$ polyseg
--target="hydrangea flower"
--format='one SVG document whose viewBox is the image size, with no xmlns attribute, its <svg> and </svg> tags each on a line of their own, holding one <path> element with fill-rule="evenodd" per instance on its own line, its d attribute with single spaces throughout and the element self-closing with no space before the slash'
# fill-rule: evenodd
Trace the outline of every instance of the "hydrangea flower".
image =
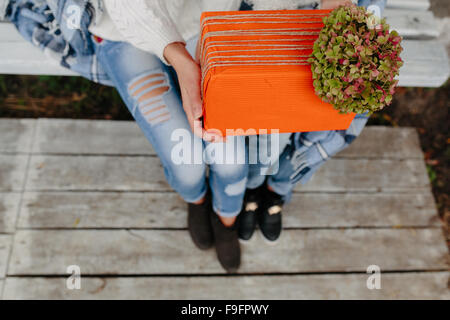
<svg viewBox="0 0 450 320">
<path fill-rule="evenodd" d="M 339 7 L 331 12 L 329 16 L 323 19 L 324 26 L 314 44 L 312 55 L 308 60 L 311 65 L 315 91 L 322 100 L 331 104 L 342 113 L 372 113 L 380 110 L 390 104 L 398 82 L 395 78 L 399 74 L 399 70 L 403 63 L 400 54 L 402 50 L 401 43 L 402 39 L 396 31 L 389 32 L 389 26 L 384 19 L 379 19 L 361 7 L 353 5 L 347 5 Z"/>
</svg>

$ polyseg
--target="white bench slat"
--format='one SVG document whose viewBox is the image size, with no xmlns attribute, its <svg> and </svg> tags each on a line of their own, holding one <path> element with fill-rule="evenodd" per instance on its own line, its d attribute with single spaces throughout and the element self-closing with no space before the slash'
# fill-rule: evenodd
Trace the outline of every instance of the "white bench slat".
<svg viewBox="0 0 450 320">
<path fill-rule="evenodd" d="M 392 29 L 396 30 L 404 37 L 422 37 L 420 36 L 437 37 L 439 34 L 439 30 L 433 13 L 429 11 L 422 11 L 403 9 L 387 9 L 384 14 Z M 25 42 L 11 23 L 0 23 L 0 43 L 7 42 L 7 43 L 12 42 L 14 43 L 19 42 Z"/>
<path fill-rule="evenodd" d="M 446 50 L 442 44 L 433 40 L 405 40 L 403 43 L 404 51 L 402 55 L 405 61 L 405 66 L 402 68 L 400 78 L 399 86 L 420 87 L 438 87 L 444 83 L 448 78 L 450 72 Z M 0 23 L 0 73 L 8 74 L 59 75 L 77 75 L 73 72 L 65 69 L 60 66 L 50 58 L 44 56 L 40 50 L 25 42 L 11 24 L 5 23 Z M 409 15 L 403 15 L 397 10 L 389 11 L 387 15 L 391 17 L 393 27 L 397 29 L 407 36 L 435 36 L 437 31 L 435 21 L 433 15 L 428 12 L 413 12 Z"/>
<path fill-rule="evenodd" d="M 448 79 L 449 73 L 448 57 L 445 49 L 441 43 L 433 40 L 428 41 L 410 40 L 403 41 L 404 52 L 402 54 L 405 64 L 401 70 L 399 86 L 408 87 L 439 87 Z M 41 52 L 27 43 L 17 43 L 12 46 L 10 44 L 0 43 L 0 70 L 2 74 L 55 75 L 76 76 L 77 74 L 59 66 L 52 60 L 43 56 Z"/>
<path fill-rule="evenodd" d="M 11 43 L 20 42 L 25 42 L 25 41 L 20 35 L 16 28 L 12 23 L 8 22 L 0 22 L 0 43 L 4 42 L 8 43 L 13 42 Z"/>
<path fill-rule="evenodd" d="M 412 40 L 407 40 L 402 43 L 404 50 L 401 55 L 406 64 L 400 69 L 399 86 L 406 87 L 438 87 L 447 81 L 450 74 L 449 62 L 446 49 L 442 44 L 435 40 L 426 41 Z"/>
<path fill-rule="evenodd" d="M 430 0 L 387 0 L 387 8 L 400 9 L 420 10 L 424 11 L 429 9 L 430 5 Z M 0 18 L 0 22 L 2 21 Z"/>
<path fill-rule="evenodd" d="M 428 10 L 430 6 L 430 1 L 428 0 L 387 0 L 387 8 L 409 9 L 416 10 Z"/>
<path fill-rule="evenodd" d="M 388 9 L 384 12 L 388 22 L 391 26 L 391 28 L 397 30 L 403 37 L 418 37 L 422 36 L 437 37 L 439 33 L 438 27 L 436 21 L 432 12 L 428 11 L 422 11 L 399 9 Z M 13 25 L 9 23 L 0 23 L 0 43 L 7 42 L 25 42 L 18 33 Z"/>
<path fill-rule="evenodd" d="M 47 299 L 56 300 L 99 299 L 103 300 L 130 299 L 136 300 L 149 299 L 201 299 L 250 300 L 293 299 L 297 300 L 306 299 L 322 300 L 337 299 L 433 299 L 450 299 L 450 293 L 447 287 L 449 272 L 427 272 L 425 273 L 388 273 L 382 275 L 382 290 L 368 290 L 366 284 L 368 275 L 362 274 L 308 275 L 258 276 L 210 277 L 149 277 L 83 278 L 81 290 L 67 290 L 66 284 L 67 278 L 47 278 L 43 277 L 31 278 L 21 278 L 9 277 L 6 282 L 3 299 L 22 300 L 32 300 Z"/>
<path fill-rule="evenodd" d="M 0 73 L 5 74 L 32 75 L 44 75 L 67 76 L 77 76 L 77 74 L 60 66 L 56 61 L 46 56 L 37 48 L 26 42 L 0 42 Z"/>
<path fill-rule="evenodd" d="M 433 13 L 430 11 L 421 11 L 402 9 L 387 9 L 384 15 L 388 24 L 389 24 L 392 30 L 396 30 L 402 37 L 407 38 L 429 37 L 434 38 L 439 36 L 439 28 Z"/>
</svg>

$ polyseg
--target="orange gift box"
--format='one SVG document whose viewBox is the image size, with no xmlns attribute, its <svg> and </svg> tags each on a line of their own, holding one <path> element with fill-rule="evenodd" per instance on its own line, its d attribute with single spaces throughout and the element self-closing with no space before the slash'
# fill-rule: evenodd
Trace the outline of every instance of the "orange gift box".
<svg viewBox="0 0 450 320">
<path fill-rule="evenodd" d="M 282 133 L 333 130 L 346 130 L 350 125 L 356 114 L 341 114 L 331 104 L 323 102 L 314 92 L 311 68 L 307 60 L 313 51 L 313 45 L 323 26 L 322 18 L 328 14 L 331 10 L 284 10 L 274 11 L 203 12 L 201 20 L 201 34 L 198 53 L 202 69 L 203 115 L 205 129 L 219 129 L 223 135 L 248 134 L 256 134 L 266 130 L 278 130 Z"/>
</svg>

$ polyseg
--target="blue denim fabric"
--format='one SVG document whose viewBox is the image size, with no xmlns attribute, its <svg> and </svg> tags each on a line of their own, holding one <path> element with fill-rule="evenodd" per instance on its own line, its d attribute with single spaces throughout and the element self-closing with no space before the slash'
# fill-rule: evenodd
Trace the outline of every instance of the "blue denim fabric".
<svg viewBox="0 0 450 320">
<path fill-rule="evenodd" d="M 358 6 L 362 6 L 366 8 L 367 8 L 371 5 L 379 7 L 380 11 L 380 13 L 383 13 L 385 9 L 387 2 L 387 0 L 358 0 Z"/>
<path fill-rule="evenodd" d="M 275 169 L 270 169 L 275 173 L 267 177 L 261 173 L 261 164 L 250 165 L 247 188 L 254 189 L 260 187 L 267 180 L 267 184 L 277 193 L 285 197 L 285 201 L 289 201 L 293 189 L 298 183 L 305 184 L 311 179 L 314 173 L 332 157 L 348 147 L 360 134 L 363 130 L 369 118 L 367 114 L 357 115 L 347 130 L 322 131 L 312 132 L 295 133 L 290 135 L 290 142 L 285 142 L 283 138 L 279 144 L 286 147 L 282 153 Z"/>
<path fill-rule="evenodd" d="M 224 217 L 234 217 L 238 215 L 241 209 L 247 180 L 248 170 L 246 159 L 245 137 L 229 137 L 226 143 L 210 144 L 193 135 L 183 109 L 176 74 L 172 67 L 167 66 L 154 55 L 140 50 L 125 42 L 114 42 L 105 40 L 99 44 L 95 44 L 95 50 L 99 63 L 111 79 L 142 131 L 153 146 L 162 163 L 167 180 L 171 187 L 181 195 L 186 202 L 196 202 L 205 196 L 207 188 L 206 170 L 209 163 L 209 182 L 213 196 L 213 206 L 215 211 Z M 226 164 L 214 163 L 214 156 L 220 158 L 224 149 L 231 144 L 237 146 L 237 152 L 232 154 L 236 159 L 228 159 L 235 164 Z M 174 161 L 174 151 L 177 158 L 180 141 L 187 143 L 183 152 L 188 152 L 192 160 L 181 163 Z M 144 96 L 158 88 L 168 90 L 151 98 Z M 192 51 L 197 41 L 196 37 L 188 42 L 187 47 Z M 241 164 L 236 164 L 237 159 L 241 159 Z"/>
<path fill-rule="evenodd" d="M 285 149 L 280 157 L 279 169 L 277 173 L 268 178 L 268 185 L 277 193 L 285 197 L 288 201 L 294 188 L 297 184 L 306 184 L 318 170 L 321 167 L 331 158 L 335 155 L 348 147 L 360 134 L 363 130 L 369 118 L 366 113 L 365 115 L 357 115 L 347 130 L 324 131 L 316 132 L 295 133 L 291 137 L 291 142 Z"/>
<path fill-rule="evenodd" d="M 112 84 L 108 76 L 97 62 L 97 58 L 94 51 L 93 43 L 88 28 L 94 17 L 94 12 L 91 2 L 84 0 L 11 0 L 7 12 L 7 17 L 16 27 L 24 38 L 42 50 L 48 55 L 55 59 L 64 67 L 70 69 L 79 74 L 93 81 L 108 85 Z"/>
<path fill-rule="evenodd" d="M 252 162 L 254 161 L 249 162 L 249 177 L 247 185 L 247 189 L 255 189 L 264 184 L 267 177 L 277 173 L 279 169 L 279 157 L 283 151 L 290 142 L 290 138 L 292 134 L 288 133 L 283 134 L 259 135 L 258 137 L 252 137 L 249 139 L 248 148 L 249 159 L 251 159 L 252 155 L 259 155 L 258 163 Z M 261 152 L 270 153 L 270 157 L 272 161 L 261 161 Z M 273 143 L 278 143 L 275 148 L 269 147 Z M 250 142 L 250 140 L 256 138 L 257 142 Z"/>
</svg>

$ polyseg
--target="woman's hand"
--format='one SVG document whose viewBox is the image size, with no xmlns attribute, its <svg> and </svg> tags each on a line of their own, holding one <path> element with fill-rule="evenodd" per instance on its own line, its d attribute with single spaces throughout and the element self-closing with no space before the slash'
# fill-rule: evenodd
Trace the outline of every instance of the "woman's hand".
<svg viewBox="0 0 450 320">
<path fill-rule="evenodd" d="M 181 92 L 184 110 L 186 114 L 192 130 L 197 136 L 201 137 L 207 141 L 223 141 L 222 137 L 216 133 L 204 131 L 201 118 L 203 113 L 202 109 L 201 86 L 201 72 L 200 67 L 193 59 L 186 49 L 184 43 L 174 43 L 167 45 L 164 51 L 164 56 L 169 63 L 173 66 L 177 74 Z"/>
<path fill-rule="evenodd" d="M 321 9 L 329 9 L 331 10 L 336 8 L 342 5 L 351 4 L 352 4 L 352 1 L 350 0 L 321 0 Z"/>
</svg>

